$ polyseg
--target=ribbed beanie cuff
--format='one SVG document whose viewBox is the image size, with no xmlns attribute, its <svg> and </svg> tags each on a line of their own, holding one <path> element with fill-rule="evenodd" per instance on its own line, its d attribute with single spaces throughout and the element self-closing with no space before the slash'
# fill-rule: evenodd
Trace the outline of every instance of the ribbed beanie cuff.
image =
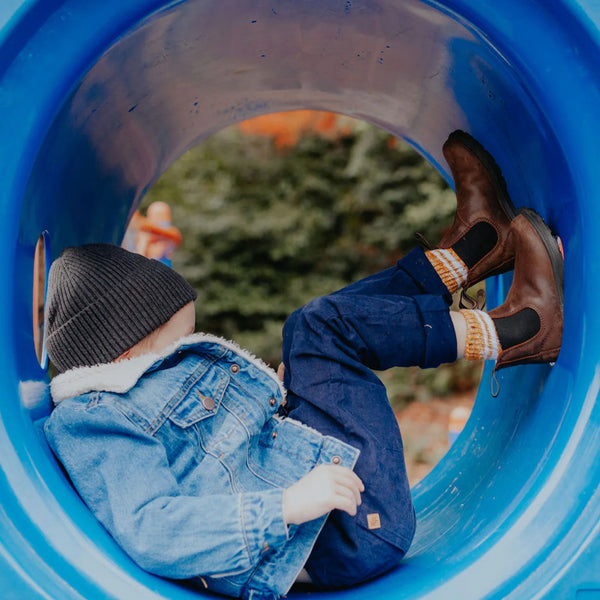
<svg viewBox="0 0 600 600">
<path fill-rule="evenodd" d="M 46 346 L 49 358 L 60 372 L 79 367 L 111 362 L 169 320 L 179 309 L 196 299 L 197 293 L 180 275 L 162 263 L 108 244 L 93 244 L 65 249 L 60 257 L 52 264 L 49 275 L 46 308 Z"/>
</svg>

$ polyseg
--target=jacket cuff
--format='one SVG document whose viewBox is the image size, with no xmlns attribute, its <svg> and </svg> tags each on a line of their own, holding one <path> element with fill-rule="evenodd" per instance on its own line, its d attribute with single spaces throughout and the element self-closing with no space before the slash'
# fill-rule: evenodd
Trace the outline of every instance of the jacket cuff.
<svg viewBox="0 0 600 600">
<path fill-rule="evenodd" d="M 260 555 L 272 549 L 282 547 L 289 539 L 288 528 L 283 518 L 282 502 L 283 494 L 283 489 L 276 489 L 263 492 L 249 493 L 242 495 L 242 526 L 248 552 L 253 563 L 259 559 Z"/>
</svg>

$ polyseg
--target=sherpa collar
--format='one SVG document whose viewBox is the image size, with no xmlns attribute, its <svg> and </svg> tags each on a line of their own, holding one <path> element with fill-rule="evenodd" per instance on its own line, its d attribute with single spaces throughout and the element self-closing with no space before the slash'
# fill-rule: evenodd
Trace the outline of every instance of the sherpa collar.
<svg viewBox="0 0 600 600">
<path fill-rule="evenodd" d="M 138 379 L 158 361 L 171 355 L 180 349 L 201 343 L 215 343 L 233 351 L 247 360 L 276 381 L 284 398 L 286 394 L 285 389 L 273 369 L 267 365 L 261 360 L 240 347 L 234 342 L 210 334 L 196 333 L 179 339 L 159 353 L 150 353 L 117 362 L 101 364 L 88 367 L 78 367 L 67 371 L 53 378 L 51 382 L 51 393 L 53 401 L 56 405 L 63 400 L 94 391 L 103 391 L 117 393 L 126 393 L 137 383 Z"/>
</svg>

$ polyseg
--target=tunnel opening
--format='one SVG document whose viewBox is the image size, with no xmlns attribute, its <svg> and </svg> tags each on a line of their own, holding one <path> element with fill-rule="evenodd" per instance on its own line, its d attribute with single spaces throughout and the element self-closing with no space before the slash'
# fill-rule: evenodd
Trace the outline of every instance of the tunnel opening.
<svg viewBox="0 0 600 600">
<path fill-rule="evenodd" d="M 423 240 L 436 243 L 452 223 L 456 202 L 455 195 L 437 171 L 409 146 L 375 126 L 339 115 L 316 111 L 295 111 L 268 115 L 237 124 L 210 136 L 174 162 L 147 192 L 126 233 L 127 248 L 155 258 L 171 245 L 145 231 L 146 215 L 167 203 L 170 211 L 170 223 L 179 229 L 184 242 L 172 255 L 173 266 L 197 291 L 196 329 L 236 341 L 275 369 L 281 360 L 281 332 L 287 315 L 312 300 L 393 265 Z M 442 457 L 470 414 L 483 363 L 463 360 L 434 369 L 398 368 L 379 373 L 401 426 L 410 485 L 418 483 Z M 458 309 L 461 295 L 457 294 L 452 308 Z M 484 293 L 484 283 L 470 291 Z"/>
</svg>

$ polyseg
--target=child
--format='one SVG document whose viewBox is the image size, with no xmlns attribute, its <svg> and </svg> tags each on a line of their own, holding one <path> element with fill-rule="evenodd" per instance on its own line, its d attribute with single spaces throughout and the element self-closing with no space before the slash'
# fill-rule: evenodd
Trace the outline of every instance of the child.
<svg viewBox="0 0 600 600">
<path fill-rule="evenodd" d="M 457 187 L 457 214 L 453 225 L 436 250 L 415 250 L 391 268 L 310 303 L 290 316 L 283 330 L 283 384 L 271 369 L 232 343 L 206 334 L 193 334 L 195 292 L 180 276 L 161 264 L 107 244 L 66 249 L 50 270 L 47 305 L 47 347 L 50 358 L 61 373 L 51 381 L 55 408 L 45 427 L 48 441 L 91 510 L 126 552 L 144 569 L 172 579 L 194 578 L 207 589 L 234 597 L 270 599 L 286 594 L 296 580 L 311 582 L 318 589 L 340 588 L 370 579 L 397 565 L 410 546 L 416 526 L 398 427 L 383 386 L 371 370 L 410 365 L 432 367 L 459 359 L 497 359 L 497 368 L 522 363 L 556 360 L 562 336 L 562 258 L 552 235 L 536 212 L 524 209 L 516 217 L 494 161 L 474 139 L 462 132 L 454 132 L 443 147 Z M 503 305 L 488 313 L 478 310 L 449 311 L 452 292 L 514 267 L 513 284 Z"/>
</svg>

